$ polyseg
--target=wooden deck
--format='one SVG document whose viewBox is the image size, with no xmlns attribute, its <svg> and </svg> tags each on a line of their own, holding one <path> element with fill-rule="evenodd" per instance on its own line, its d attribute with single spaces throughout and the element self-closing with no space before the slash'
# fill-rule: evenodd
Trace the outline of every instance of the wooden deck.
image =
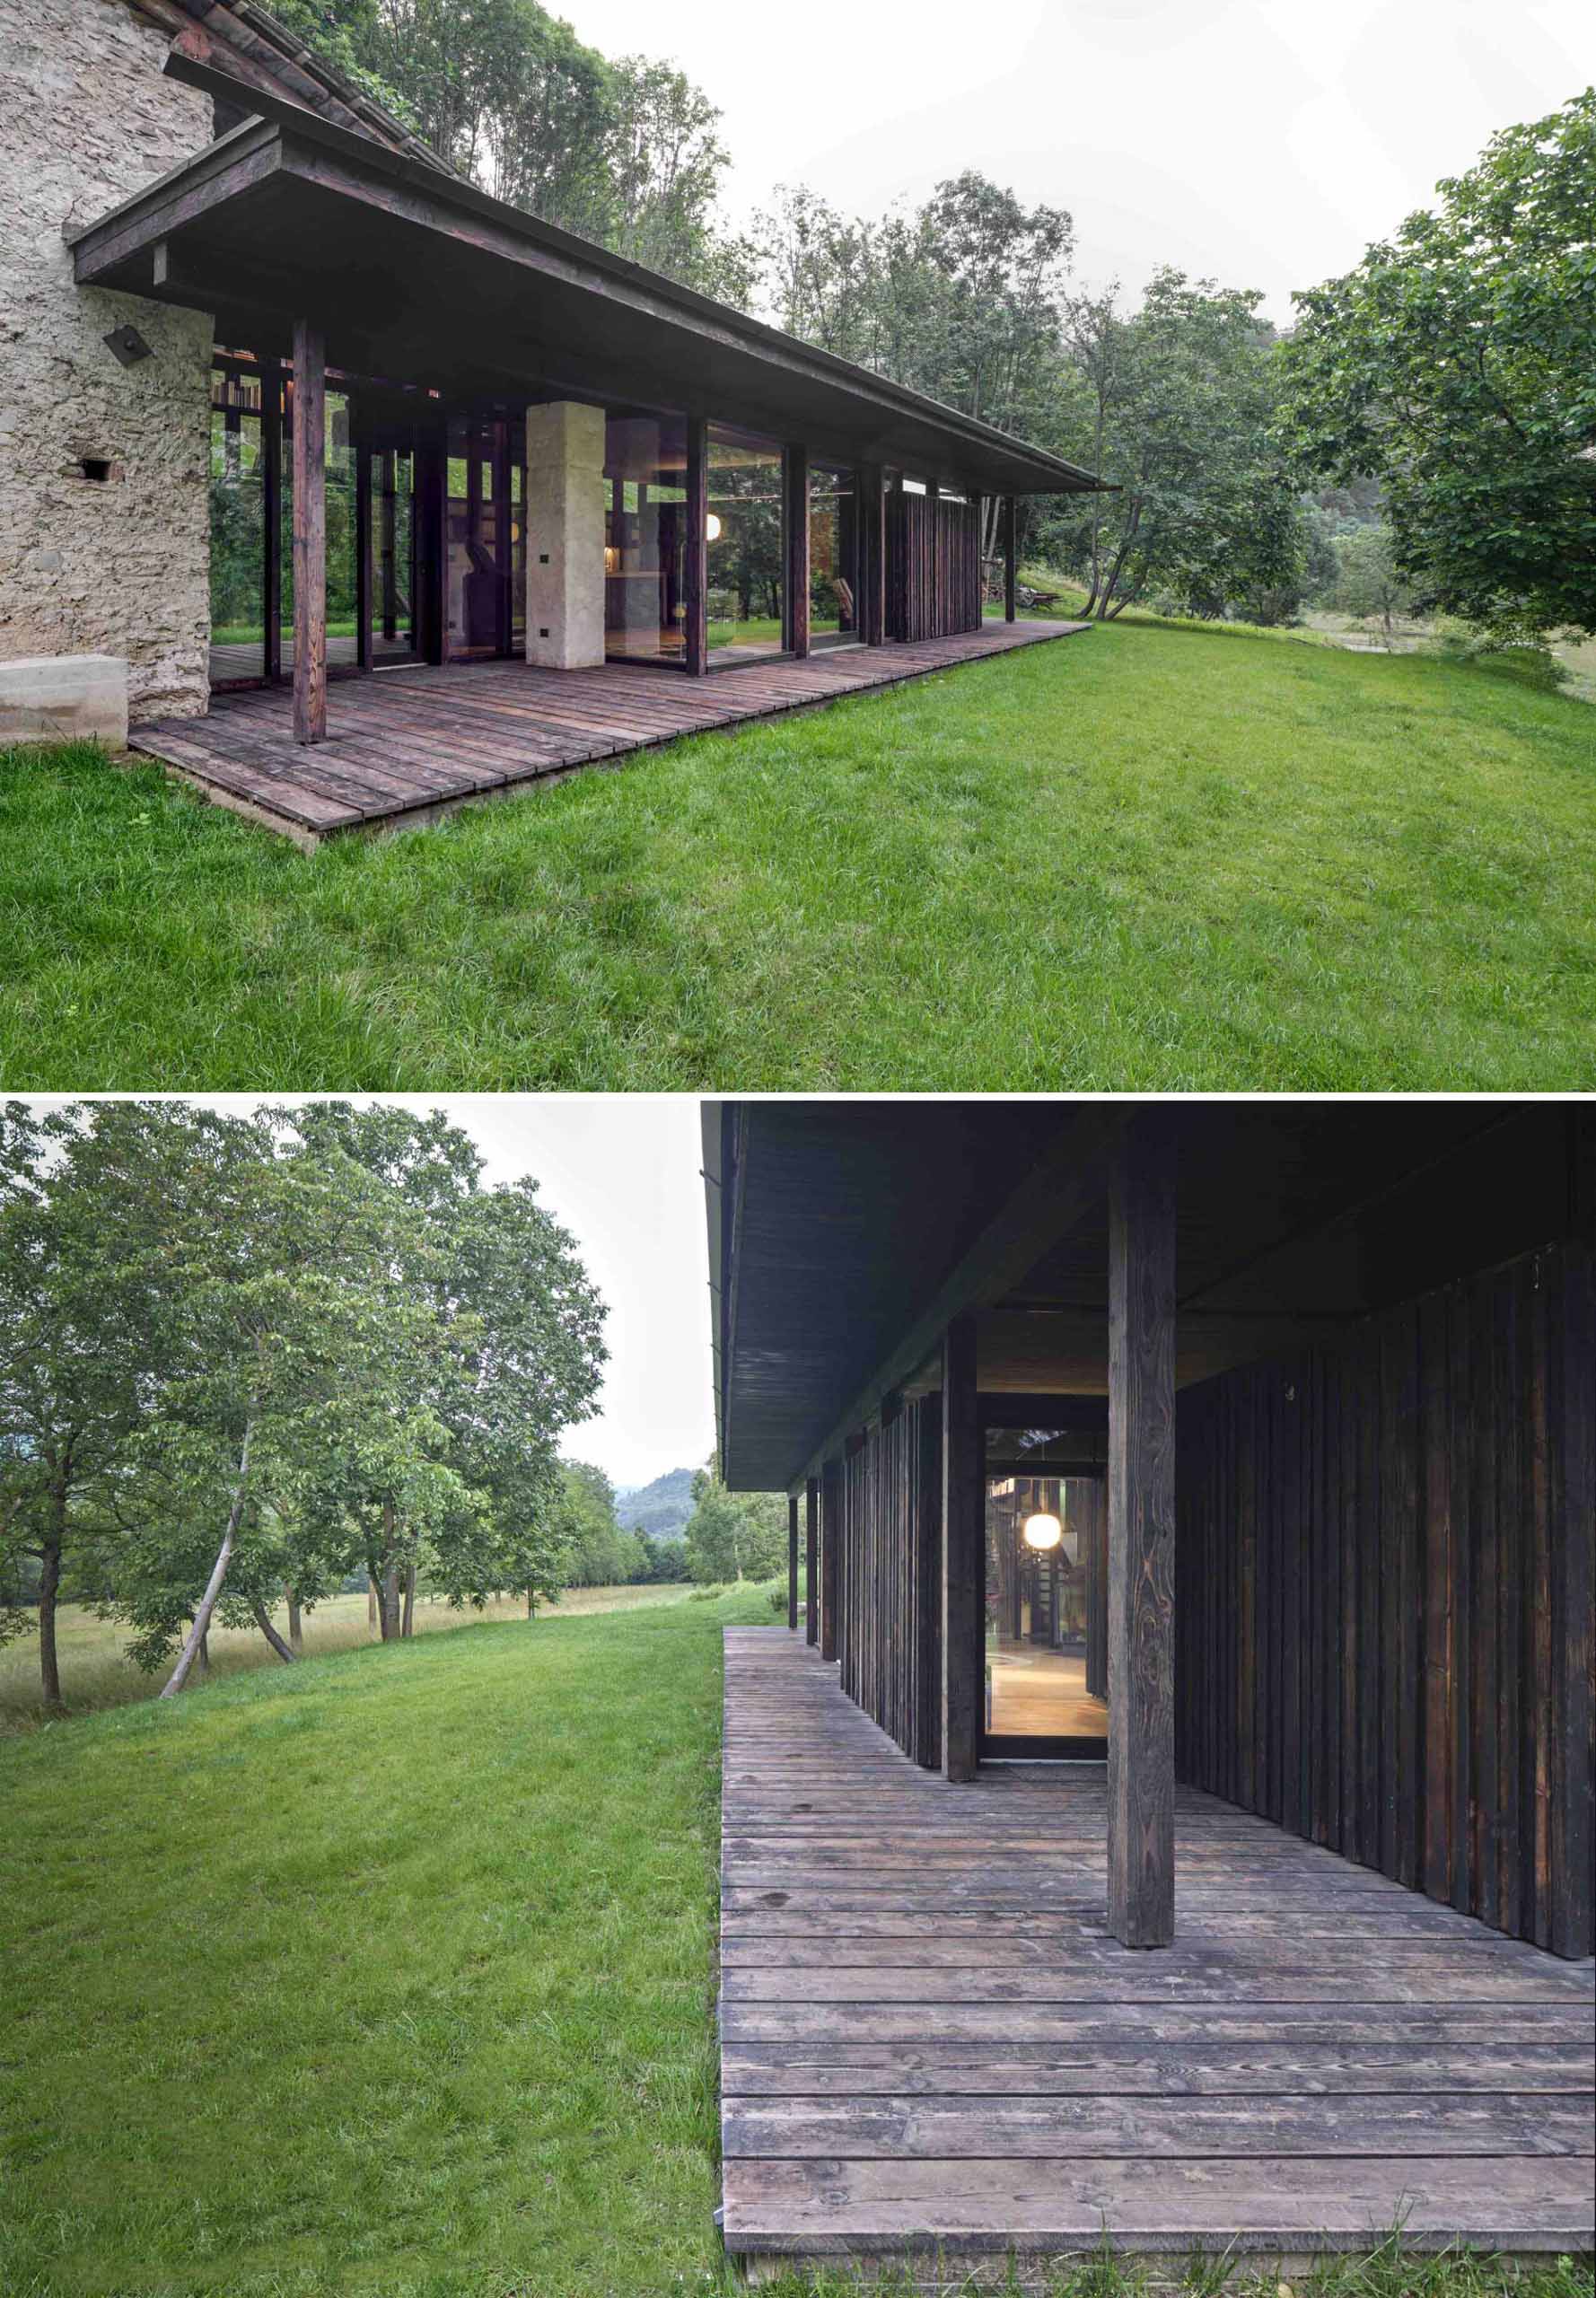
<svg viewBox="0 0 1596 2298">
<path fill-rule="evenodd" d="M 1179 1791 L 1177 1944 L 1154 1952 L 1123 1950 L 1105 1932 L 1104 1777 L 1101 1767 L 987 1768 L 971 1786 L 951 1786 L 913 1765 L 837 1688 L 836 1671 L 785 1628 L 741 1628 L 726 1634 L 721 2010 L 724 2240 L 757 2273 L 806 2257 L 1039 2259 L 1112 2241 L 1150 2258 L 1233 2249 L 1297 2259 L 1320 2250 L 1364 2248 L 1400 2220 L 1416 2248 L 1465 2241 L 1515 2253 L 1592 2247 L 1593 1969 L 1517 1943 L 1205 1794 Z"/>
<path fill-rule="evenodd" d="M 212 797 L 308 844 L 345 829 L 407 827 L 467 802 L 504 793 L 697 732 L 722 730 L 1066 636 L 1088 626 L 1056 621 L 987 622 L 979 632 L 914 644 L 826 650 L 803 661 L 778 661 L 691 680 L 676 671 L 621 666 L 560 672 L 506 661 L 439 669 L 406 667 L 329 685 L 327 741 L 308 749 L 293 741 L 291 692 L 281 687 L 215 696 L 208 717 L 154 722 L 134 728 L 130 747 L 169 765 Z"/>
</svg>

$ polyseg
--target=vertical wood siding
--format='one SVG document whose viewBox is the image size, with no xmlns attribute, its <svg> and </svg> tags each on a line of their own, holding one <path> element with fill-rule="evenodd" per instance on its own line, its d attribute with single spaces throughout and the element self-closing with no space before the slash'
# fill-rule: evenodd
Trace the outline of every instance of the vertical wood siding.
<svg viewBox="0 0 1596 2298">
<path fill-rule="evenodd" d="M 888 497 L 887 633 L 892 639 L 911 642 L 979 629 L 982 620 L 979 501 L 960 502 L 896 490 Z"/>
<path fill-rule="evenodd" d="M 1176 1724 L 1178 1775 L 1511 1934 L 1572 1957 L 1592 1952 L 1592 1571 L 1596 1518 L 1596 1253 L 1572 1243 L 1530 1256 L 1368 1320 L 1345 1346 L 1237 1371 L 1185 1391 L 1179 1399 Z"/>
<path fill-rule="evenodd" d="M 940 1763 L 941 1603 L 940 1395 L 909 1402 L 870 1428 L 842 1464 L 837 1648 L 841 1687 L 908 1754 L 928 1767 Z"/>
</svg>

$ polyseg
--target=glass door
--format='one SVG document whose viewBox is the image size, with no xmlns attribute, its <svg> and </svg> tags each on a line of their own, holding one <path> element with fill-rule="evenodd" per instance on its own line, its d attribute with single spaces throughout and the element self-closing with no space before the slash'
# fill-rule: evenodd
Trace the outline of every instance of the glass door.
<svg viewBox="0 0 1596 2298">
<path fill-rule="evenodd" d="M 376 426 L 365 447 L 369 568 L 365 593 L 368 625 L 366 658 L 373 667 L 391 666 L 419 660 L 420 645 L 417 611 L 416 453 L 411 428 Z"/>
<path fill-rule="evenodd" d="M 987 1755 L 1085 1759 L 1102 1759 L 1107 1752 L 1106 1663 L 1107 1581 L 1106 1431 L 989 1426 L 985 1434 L 986 1586 L 982 1752 Z"/>
<path fill-rule="evenodd" d="M 521 497 L 524 426 L 500 417 L 454 416 L 447 424 L 445 548 L 445 659 L 465 661 L 507 655 L 514 650 L 518 627 L 524 633 L 524 539 Z"/>
</svg>

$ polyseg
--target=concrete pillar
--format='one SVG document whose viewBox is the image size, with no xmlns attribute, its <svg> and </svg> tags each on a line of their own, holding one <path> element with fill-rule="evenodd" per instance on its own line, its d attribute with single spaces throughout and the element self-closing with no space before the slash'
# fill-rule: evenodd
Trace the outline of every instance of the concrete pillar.
<svg viewBox="0 0 1596 2298">
<path fill-rule="evenodd" d="M 603 409 L 571 401 L 530 406 L 526 415 L 527 462 L 525 510 L 527 541 L 526 658 L 530 663 L 556 668 L 585 668 L 604 663 L 605 417 Z"/>
</svg>

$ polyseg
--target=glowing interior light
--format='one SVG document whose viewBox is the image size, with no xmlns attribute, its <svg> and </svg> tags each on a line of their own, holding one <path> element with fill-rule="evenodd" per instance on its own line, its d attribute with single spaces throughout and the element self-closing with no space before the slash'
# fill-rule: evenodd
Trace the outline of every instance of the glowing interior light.
<svg viewBox="0 0 1596 2298">
<path fill-rule="evenodd" d="M 719 539 L 722 533 L 722 522 L 718 515 L 712 512 L 707 514 L 706 528 L 706 541 L 713 542 Z"/>
<path fill-rule="evenodd" d="M 1022 1538 L 1027 1546 L 1039 1551 L 1050 1550 L 1058 1545 L 1062 1538 L 1063 1528 L 1060 1519 L 1051 1513 L 1040 1512 L 1028 1516 L 1022 1526 Z"/>
</svg>

